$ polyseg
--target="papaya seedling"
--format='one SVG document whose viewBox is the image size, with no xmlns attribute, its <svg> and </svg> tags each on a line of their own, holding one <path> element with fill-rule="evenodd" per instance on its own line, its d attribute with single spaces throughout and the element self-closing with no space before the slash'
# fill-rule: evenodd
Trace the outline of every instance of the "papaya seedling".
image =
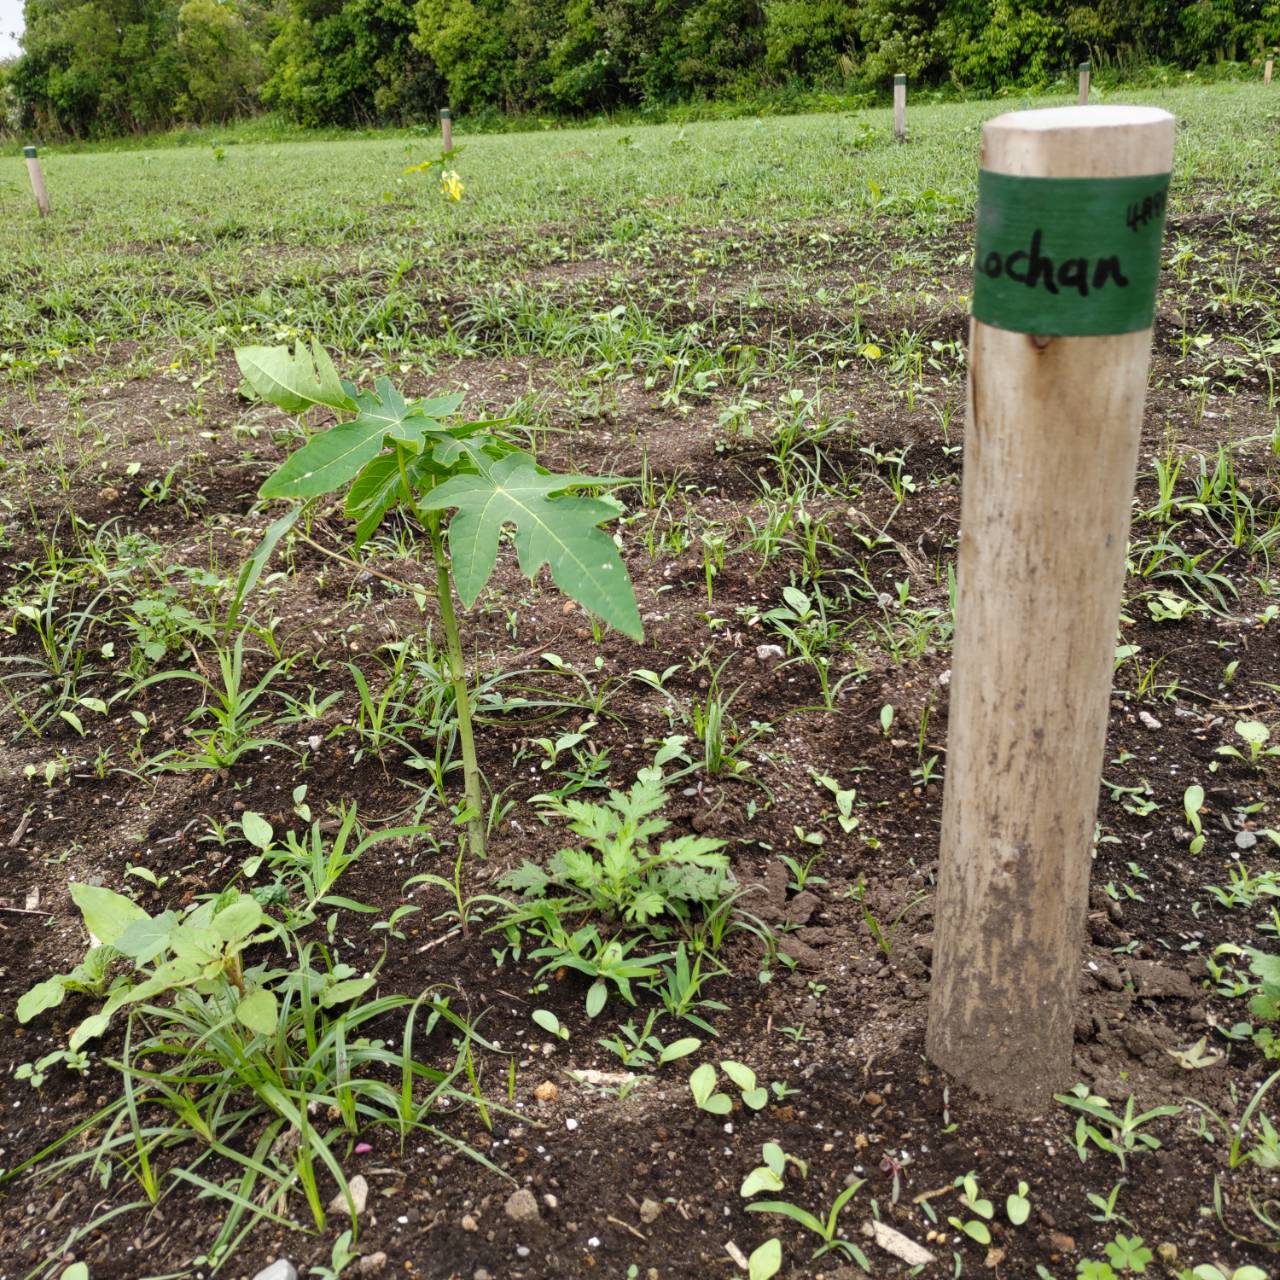
<svg viewBox="0 0 1280 1280">
<path fill-rule="evenodd" d="M 384 375 L 368 390 L 340 378 L 328 354 L 314 340 L 310 346 L 238 348 L 235 357 L 247 384 L 259 396 L 287 412 L 302 415 L 317 405 L 335 413 L 337 424 L 311 435 L 261 486 L 260 497 L 295 500 L 299 512 L 312 500 L 345 490 L 345 514 L 355 521 L 353 549 L 361 550 L 389 513 L 398 508 L 425 528 L 436 572 L 435 587 L 457 713 L 470 849 L 485 856 L 484 804 L 454 592 L 465 610 L 474 603 L 495 569 L 500 538 L 510 526 L 520 567 L 531 580 L 547 565 L 558 589 L 602 621 L 635 640 L 643 637 L 630 575 L 612 538 L 601 526 L 623 513 L 616 499 L 585 494 L 621 482 L 612 478 L 552 474 L 500 433 L 506 420 L 467 420 L 461 416 L 462 394 L 407 401 Z"/>
</svg>

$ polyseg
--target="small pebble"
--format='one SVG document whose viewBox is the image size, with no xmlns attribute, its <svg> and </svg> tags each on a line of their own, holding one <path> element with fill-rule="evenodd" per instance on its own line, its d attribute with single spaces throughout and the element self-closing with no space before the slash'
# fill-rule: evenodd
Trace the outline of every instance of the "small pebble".
<svg viewBox="0 0 1280 1280">
<path fill-rule="evenodd" d="M 387 1254 L 382 1250 L 365 1256 L 360 1259 L 357 1268 L 359 1275 L 376 1275 L 384 1269 L 388 1261 Z"/>
<path fill-rule="evenodd" d="M 570 1131 L 576 1130 L 579 1122 L 574 1118 L 571 1117 L 566 1119 L 566 1128 Z"/>
<path fill-rule="evenodd" d="M 261 1270 L 254 1276 L 253 1280 L 298 1280 L 298 1274 L 293 1264 L 285 1258 L 279 1258 L 266 1268 Z"/>
<path fill-rule="evenodd" d="M 538 1101 L 547 1102 L 555 1101 L 558 1096 L 558 1086 L 553 1082 L 548 1080 L 538 1084 L 534 1090 L 534 1096 Z"/>
<path fill-rule="evenodd" d="M 509 1218 L 518 1223 L 525 1224 L 532 1224 L 540 1221 L 540 1213 L 537 1201 L 532 1191 L 527 1188 L 520 1188 L 509 1197 L 504 1206 L 504 1211 Z"/>
<path fill-rule="evenodd" d="M 1162 728 L 1162 722 L 1146 711 L 1141 710 L 1138 717 L 1141 723 L 1149 730 L 1158 730 Z"/>
<path fill-rule="evenodd" d="M 1236 847 L 1242 850 L 1247 850 L 1253 848 L 1257 843 L 1257 837 L 1255 833 L 1251 831 L 1244 830 L 1235 834 L 1234 841 Z"/>
<path fill-rule="evenodd" d="M 479 1227 L 477 1219 L 471 1214 L 465 1214 L 461 1220 L 461 1226 L 464 1231 L 472 1233 L 478 1231 Z"/>
<path fill-rule="evenodd" d="M 348 1187 L 356 1216 L 363 1214 L 367 1204 L 369 1190 L 367 1180 L 361 1175 L 357 1175 L 349 1180 Z M 346 1196 L 340 1192 L 333 1197 L 328 1206 L 329 1210 L 335 1213 L 350 1213 Z"/>
</svg>

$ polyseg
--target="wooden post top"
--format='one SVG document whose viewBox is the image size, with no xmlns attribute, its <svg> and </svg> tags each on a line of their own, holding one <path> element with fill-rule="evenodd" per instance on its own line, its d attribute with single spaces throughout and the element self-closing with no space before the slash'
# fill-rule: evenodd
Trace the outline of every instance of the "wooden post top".
<svg viewBox="0 0 1280 1280">
<path fill-rule="evenodd" d="M 1175 120 L 1169 112 L 1149 106 L 1093 105 L 1041 109 L 1001 114 L 985 124 L 982 136 L 981 167 L 989 171 L 1027 177 L 1097 178 L 1169 173 L 1171 167 Z"/>
</svg>

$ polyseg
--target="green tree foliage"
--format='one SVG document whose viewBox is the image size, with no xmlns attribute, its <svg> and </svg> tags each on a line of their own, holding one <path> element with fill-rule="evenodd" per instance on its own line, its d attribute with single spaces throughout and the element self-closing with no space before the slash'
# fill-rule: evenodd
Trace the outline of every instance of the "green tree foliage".
<svg viewBox="0 0 1280 1280">
<path fill-rule="evenodd" d="M 185 82 L 185 90 L 176 104 L 180 115 L 196 119 L 220 121 L 253 108 L 261 81 L 262 50 L 243 13 L 233 4 L 217 0 L 185 0 L 178 12 L 177 40 Z"/>
<path fill-rule="evenodd" d="M 442 103 L 441 86 L 433 63 L 410 43 L 416 26 L 412 3 L 398 0 L 289 0 L 288 16 L 270 51 L 271 73 L 261 92 L 265 104 L 279 107 L 306 125 L 395 122 L 426 118 Z"/>
<path fill-rule="evenodd" d="M 23 126 L 45 132 L 91 135 L 164 126 L 176 120 L 213 121 L 267 105 L 306 125 L 428 121 L 445 102 L 457 110 L 591 112 L 708 97 L 745 97 L 790 88 L 885 91 L 893 73 L 972 94 L 1049 86 L 1087 57 L 1101 70 L 1133 71 L 1151 63 L 1194 67 L 1252 59 L 1280 43 L 1280 0 L 742 0 L 27 0 L 23 55 L 7 75 L 7 92 L 17 104 Z"/>
<path fill-rule="evenodd" d="M 512 23 L 504 20 L 504 7 L 500 0 L 421 0 L 414 9 L 415 29 L 411 42 L 439 67 L 447 85 L 448 100 L 454 107 L 465 110 L 486 105 L 512 106 L 510 83 L 514 60 Z"/>
<path fill-rule="evenodd" d="M 177 47 L 178 7 L 164 0 L 27 0 L 24 55 L 12 73 L 12 84 L 23 109 L 24 121 L 47 131 L 87 135 L 126 131 L 167 124 L 173 119 L 175 102 L 182 89 L 181 63 Z"/>
<path fill-rule="evenodd" d="M 9 88 L 18 103 L 20 123 L 43 134 L 89 137 L 166 127 L 181 120 L 216 121 L 258 107 L 263 43 L 269 38 L 273 18 L 267 5 L 250 0 L 26 0 L 23 53 L 9 74 Z"/>
</svg>

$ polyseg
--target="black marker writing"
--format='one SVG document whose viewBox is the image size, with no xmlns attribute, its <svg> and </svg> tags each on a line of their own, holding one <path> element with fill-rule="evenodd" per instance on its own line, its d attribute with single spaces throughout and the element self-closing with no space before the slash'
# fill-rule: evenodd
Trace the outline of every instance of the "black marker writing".
<svg viewBox="0 0 1280 1280">
<path fill-rule="evenodd" d="M 1091 289 L 1100 289 L 1110 281 L 1120 288 L 1128 287 L 1129 280 L 1122 270 L 1118 254 L 1102 257 L 1091 263 L 1087 257 L 1068 258 L 1057 265 L 1042 249 L 1042 231 L 1038 228 L 1032 235 L 1029 250 L 1019 249 L 1005 256 L 994 249 L 987 253 L 979 266 L 982 273 L 993 280 L 1004 276 L 1029 288 L 1043 287 L 1050 293 L 1057 294 L 1062 289 L 1074 289 L 1083 297 L 1087 297 Z"/>
</svg>

